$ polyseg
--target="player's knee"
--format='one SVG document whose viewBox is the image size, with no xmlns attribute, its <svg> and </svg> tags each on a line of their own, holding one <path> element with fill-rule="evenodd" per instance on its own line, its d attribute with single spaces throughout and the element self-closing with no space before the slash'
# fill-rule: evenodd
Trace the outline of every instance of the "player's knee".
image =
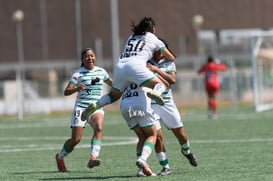
<svg viewBox="0 0 273 181">
<path fill-rule="evenodd" d="M 94 128 L 94 132 L 97 132 L 98 133 L 103 131 L 103 125 L 97 124 Z"/>
<path fill-rule="evenodd" d="M 156 139 L 156 143 L 157 141 L 160 145 L 163 141 L 163 139 L 162 135 L 157 135 Z"/>
</svg>

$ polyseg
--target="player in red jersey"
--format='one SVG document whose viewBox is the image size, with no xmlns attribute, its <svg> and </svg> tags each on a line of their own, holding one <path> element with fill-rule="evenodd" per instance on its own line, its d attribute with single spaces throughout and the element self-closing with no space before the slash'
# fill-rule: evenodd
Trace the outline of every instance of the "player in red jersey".
<svg viewBox="0 0 273 181">
<path fill-rule="evenodd" d="M 214 56 L 209 55 L 207 59 L 207 63 L 202 66 L 198 71 L 199 74 L 204 73 L 205 75 L 205 89 L 207 94 L 208 100 L 208 114 L 209 118 L 216 119 L 217 119 L 217 101 L 216 96 L 219 91 L 220 87 L 220 85 L 218 79 L 218 71 L 226 71 L 227 68 L 225 64 L 220 63 L 216 63 L 213 57 Z"/>
</svg>

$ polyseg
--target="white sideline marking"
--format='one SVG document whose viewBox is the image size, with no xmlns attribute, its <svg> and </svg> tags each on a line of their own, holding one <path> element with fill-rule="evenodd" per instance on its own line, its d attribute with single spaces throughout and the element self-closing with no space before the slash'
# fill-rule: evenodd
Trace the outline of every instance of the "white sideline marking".
<svg viewBox="0 0 273 181">
<path fill-rule="evenodd" d="M 233 139 L 227 140 L 194 140 L 190 142 L 193 143 L 200 143 L 198 144 L 202 143 L 200 144 L 205 143 L 205 144 L 216 143 L 243 143 L 258 142 L 273 142 L 273 138 L 252 138 L 250 139 L 239 139 L 231 140 Z"/>
<path fill-rule="evenodd" d="M 36 151 L 55 150 L 61 149 L 63 143 L 62 142 L 59 144 L 54 144 L 48 145 L 50 144 L 40 145 L 31 144 L 27 145 L 24 145 L 24 148 L 19 147 L 12 145 L 1 145 L 0 148 L 0 153 L 11 152 L 19 152 Z M 136 144 L 138 140 L 137 139 L 136 137 L 109 137 L 105 136 L 104 138 L 105 142 L 103 142 L 103 146 L 123 145 L 129 145 Z M 34 137 L 23 137 L 19 138 L 0 138 L 0 141 L 11 140 L 27 141 L 40 140 L 60 140 L 64 141 L 69 138 L 67 137 Z M 77 148 L 90 148 L 90 144 L 79 144 L 78 146 L 77 144 Z M 107 143 L 106 140 L 124 140 L 126 141 L 110 142 Z M 89 139 L 87 138 L 82 138 L 85 139 Z"/>
<path fill-rule="evenodd" d="M 1 136 L 0 141 L 9 141 L 13 140 L 18 141 L 25 141 L 42 140 L 63 140 L 63 141 L 69 138 L 69 136 L 64 136 L 62 137 L 2 137 Z M 136 138 L 137 137 L 120 136 L 103 136 L 103 139 L 106 140 L 135 140 Z M 81 138 L 83 139 L 81 140 L 89 140 L 91 139 L 91 135 L 90 137 L 85 136 Z"/>
<path fill-rule="evenodd" d="M 0 148 L 0 153 L 13 152 L 20 152 L 35 151 L 56 150 L 61 149 L 62 143 L 58 144 L 54 144 L 36 145 L 34 144 L 24 145 L 24 148 L 15 146 L 13 145 L 1 145 Z M 191 143 L 205 144 L 218 143 L 216 144 L 233 143 L 242 143 L 269 142 L 273 142 L 273 138 L 253 138 L 251 139 L 239 139 L 231 140 L 233 139 L 227 140 L 192 140 Z M 104 137 L 103 148 L 104 146 L 125 145 L 129 145 L 136 144 L 137 142 L 137 138 L 135 137 Z M 66 137 L 40 137 L 42 138 L 37 137 L 33 138 L 33 137 L 25 137 L 21 138 L 14 138 L 15 141 L 16 140 L 24 140 L 28 141 L 35 140 L 63 140 L 63 141 L 68 138 Z M 76 148 L 89 148 L 91 144 L 80 144 L 76 146 L 78 147 Z M 106 140 L 124 140 L 126 141 L 110 142 L 106 143 Z M 1 138 L 0 140 L 2 141 L 9 140 L 13 140 L 14 139 L 9 138 Z M 82 139 L 86 139 L 88 138 L 84 138 Z"/>
</svg>

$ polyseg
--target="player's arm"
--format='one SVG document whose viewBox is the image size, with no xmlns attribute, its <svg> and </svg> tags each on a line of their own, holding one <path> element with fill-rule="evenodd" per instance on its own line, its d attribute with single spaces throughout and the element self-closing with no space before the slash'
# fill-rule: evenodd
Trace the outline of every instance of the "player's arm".
<svg viewBox="0 0 273 181">
<path fill-rule="evenodd" d="M 85 89 L 86 88 L 85 84 L 79 84 L 77 87 L 76 85 L 72 83 L 68 83 L 68 84 L 64 91 L 64 95 L 67 96 L 74 94 L 72 93 L 78 92 Z"/>
<path fill-rule="evenodd" d="M 158 74 L 157 77 L 164 83 L 167 88 L 171 88 L 171 84 L 161 76 Z"/>
<path fill-rule="evenodd" d="M 109 79 L 104 82 L 111 87 L 112 85 L 112 79 L 110 77 Z"/>
<path fill-rule="evenodd" d="M 160 68 L 149 63 L 148 62 L 147 66 L 150 70 L 156 73 L 158 74 L 156 75 L 159 75 L 171 85 L 175 83 L 176 81 L 176 73 L 174 72 L 167 73 L 160 69 Z"/>
<path fill-rule="evenodd" d="M 217 64 L 218 70 L 222 71 L 226 71 L 227 68 L 225 64 Z"/>
<path fill-rule="evenodd" d="M 205 66 L 203 66 L 196 72 L 199 74 L 203 73 L 205 70 Z"/>
<path fill-rule="evenodd" d="M 174 61 L 175 59 L 175 57 L 168 48 L 165 47 L 161 49 L 160 50 L 162 54 L 166 59 L 170 61 Z"/>
</svg>

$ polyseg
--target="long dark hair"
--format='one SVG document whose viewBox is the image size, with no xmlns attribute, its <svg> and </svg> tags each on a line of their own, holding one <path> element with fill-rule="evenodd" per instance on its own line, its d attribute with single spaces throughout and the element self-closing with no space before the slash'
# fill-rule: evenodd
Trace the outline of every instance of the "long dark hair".
<svg viewBox="0 0 273 181">
<path fill-rule="evenodd" d="M 135 36 L 136 35 L 143 35 L 147 32 L 152 32 L 155 25 L 155 21 L 150 17 L 144 17 L 144 19 L 143 17 L 137 26 L 133 21 L 131 25 L 132 29 L 131 29 Z"/>
</svg>

